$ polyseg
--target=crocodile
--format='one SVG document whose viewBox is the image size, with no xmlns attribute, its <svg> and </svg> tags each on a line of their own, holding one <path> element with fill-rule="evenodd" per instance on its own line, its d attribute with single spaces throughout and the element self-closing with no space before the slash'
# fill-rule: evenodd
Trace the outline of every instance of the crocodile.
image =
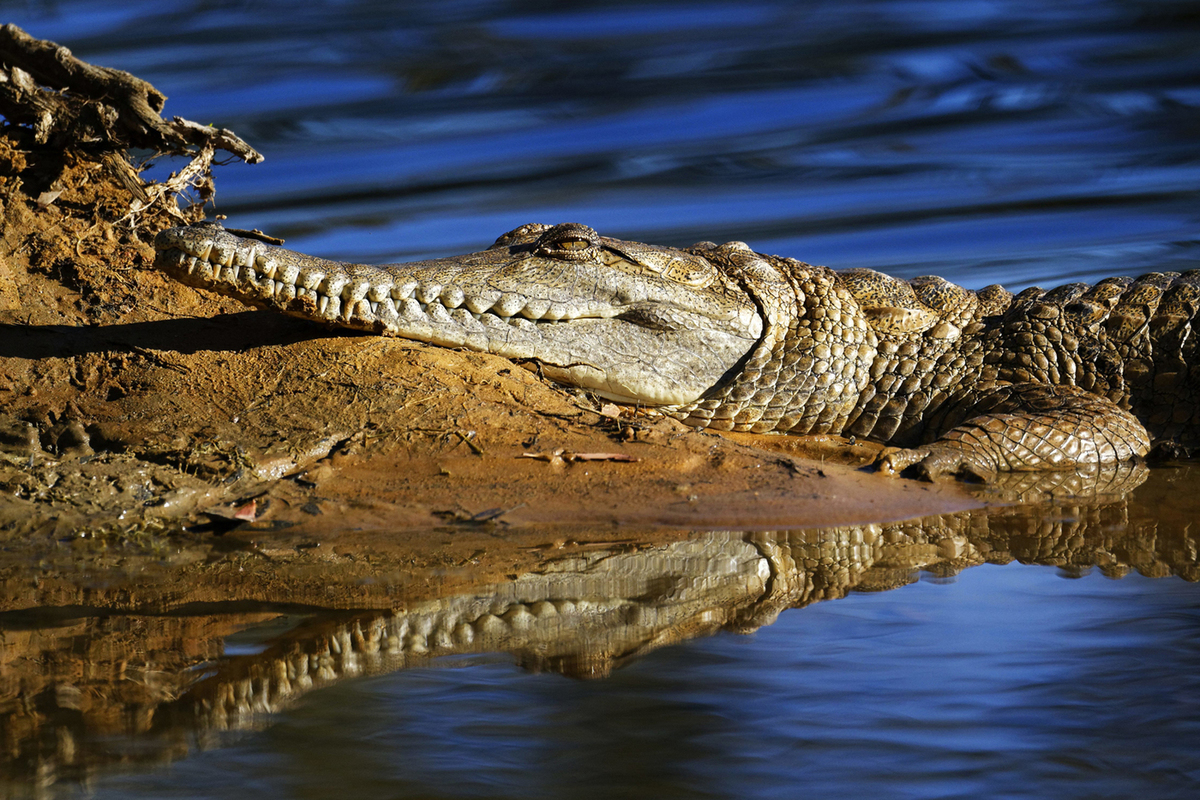
<svg viewBox="0 0 1200 800">
<path fill-rule="evenodd" d="M 906 281 L 870 269 L 835 270 L 754 251 L 744 242 L 667 247 L 603 237 L 585 224 L 526 224 L 505 234 L 480 253 L 400 264 L 364 265 L 315 258 L 271 244 L 256 233 L 226 231 L 219 223 L 207 222 L 161 231 L 156 238 L 156 267 L 185 284 L 217 291 L 250 304 L 325 323 L 504 356 L 556 380 L 619 402 L 655 407 L 691 426 L 730 431 L 836 434 L 888 444 L 876 466 L 889 475 L 906 469 L 925 479 L 956 475 L 990 478 L 1003 471 L 1083 468 L 1144 457 L 1154 448 L 1183 455 L 1200 440 L 1200 374 L 1191 329 L 1200 305 L 1200 271 L 1155 273 L 1011 293 L 997 284 L 973 291 L 931 275 Z"/>
</svg>

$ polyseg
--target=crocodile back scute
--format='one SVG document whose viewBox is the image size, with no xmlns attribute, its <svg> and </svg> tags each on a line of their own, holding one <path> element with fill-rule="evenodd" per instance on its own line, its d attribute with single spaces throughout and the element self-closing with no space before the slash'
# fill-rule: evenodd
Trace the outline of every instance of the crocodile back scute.
<svg viewBox="0 0 1200 800">
<path fill-rule="evenodd" d="M 925 426 L 927 413 L 943 405 L 959 391 L 959 387 L 979 372 L 982 362 L 979 334 L 982 329 L 981 310 L 989 312 L 1004 307 L 1011 296 L 998 287 L 985 298 L 939 277 L 927 276 L 905 282 L 863 269 L 838 273 L 839 280 L 852 293 L 870 327 L 876 343 L 876 354 L 870 369 L 870 382 L 863 390 L 844 432 L 851 435 L 899 443 L 916 441 Z M 911 320 L 924 320 L 921 326 L 911 325 Z M 909 324 L 895 324 L 898 319 Z"/>
<path fill-rule="evenodd" d="M 1155 440 L 1170 439 L 1189 447 L 1200 443 L 1200 371 L 1192 367 L 1197 364 L 1197 343 L 1192 331 L 1200 305 L 1200 272 L 1152 273 L 1136 278 L 1110 278 L 1091 286 L 1075 282 L 1048 291 L 1029 289 L 1016 296 L 1009 308 L 984 335 L 984 366 L 981 382 L 1042 383 L 1077 386 L 1111 400 L 1138 416 Z"/>
<path fill-rule="evenodd" d="M 1200 363 L 1193 329 L 1200 306 L 1200 272 L 1193 271 L 1174 276 L 1161 288 L 1156 297 L 1148 298 L 1138 317 L 1145 316 L 1145 322 L 1131 339 L 1124 340 L 1113 334 L 1117 349 L 1125 363 L 1125 375 L 1131 405 L 1154 438 L 1171 439 L 1189 447 L 1200 444 Z"/>
</svg>

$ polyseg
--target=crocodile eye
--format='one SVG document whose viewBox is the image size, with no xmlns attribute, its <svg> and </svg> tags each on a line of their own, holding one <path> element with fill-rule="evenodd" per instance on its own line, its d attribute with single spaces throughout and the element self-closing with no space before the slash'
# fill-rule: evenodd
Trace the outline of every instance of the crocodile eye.
<svg viewBox="0 0 1200 800">
<path fill-rule="evenodd" d="M 538 240 L 534 248 L 535 253 L 539 255 L 570 260 L 584 260 L 594 256 L 596 248 L 600 248 L 600 238 L 592 228 L 576 223 L 565 223 L 546 230 Z"/>
</svg>

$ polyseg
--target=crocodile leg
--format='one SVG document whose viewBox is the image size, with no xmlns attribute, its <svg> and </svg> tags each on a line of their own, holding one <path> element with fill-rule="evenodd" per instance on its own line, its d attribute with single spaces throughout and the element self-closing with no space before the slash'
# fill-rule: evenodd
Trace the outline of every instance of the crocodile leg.
<svg viewBox="0 0 1200 800">
<path fill-rule="evenodd" d="M 954 413 L 950 426 L 935 442 L 913 448 L 885 451 L 878 464 L 881 472 L 894 475 L 912 465 L 922 478 L 933 479 L 946 475 L 968 475 L 987 480 L 1006 470 L 1064 469 L 1123 461 L 1144 455 L 1150 450 L 1150 438 L 1144 426 L 1132 415 L 1108 399 L 1075 387 L 1032 383 L 998 384 L 978 395 L 978 400 Z"/>
</svg>

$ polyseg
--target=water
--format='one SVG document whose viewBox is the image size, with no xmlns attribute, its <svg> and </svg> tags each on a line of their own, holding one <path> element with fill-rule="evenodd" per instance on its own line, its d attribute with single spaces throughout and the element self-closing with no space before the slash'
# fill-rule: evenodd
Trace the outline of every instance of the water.
<svg viewBox="0 0 1200 800">
<path fill-rule="evenodd" d="M 1184 265 L 1196 262 L 1198 50 L 1194 9 L 1187 3 L 1082 1 L 1055 5 L 1017 2 L 658 3 L 640 4 L 493 2 L 429 3 L 236 3 L 30 4 L 12 17 L 41 36 L 68 42 L 83 56 L 142 75 L 170 95 L 166 113 L 231 127 L 267 155 L 262 166 L 229 166 L 218 175 L 218 209 L 241 228 L 262 227 L 315 254 L 380 262 L 457 253 L 485 246 L 501 233 L 529 221 L 584 221 L 607 235 L 666 244 L 741 238 L 761 249 L 841 268 L 873 266 L 908 276 L 933 272 L 977 286 L 1000 280 L 1012 286 Z"/>
<path fill-rule="evenodd" d="M 863 594 L 785 614 L 776 624 L 747 638 L 726 635 L 655 652 L 600 683 L 524 673 L 510 664 L 485 661 L 456 669 L 423 669 L 338 685 L 239 747 L 212 751 L 173 766 L 167 774 L 117 779 L 99 797 L 148 796 L 226 797 L 251 787 L 273 797 L 333 797 L 350 790 L 357 797 L 695 797 L 758 798 L 811 796 L 961 797 L 1190 796 L 1200 775 L 1200 737 L 1195 716 L 1165 712 L 1168 702 L 1196 709 L 1200 696 L 1197 596 L 1192 585 L 1134 578 L 1114 584 L 1097 575 L 1077 581 L 1049 580 L 1042 567 L 983 567 L 967 571 L 952 588 L 923 582 L 894 593 Z"/>
<path fill-rule="evenodd" d="M 581 221 L 610 236 L 667 244 L 742 239 L 763 250 L 841 268 L 871 266 L 906 277 L 936 273 L 975 288 L 997 281 L 1011 288 L 1198 266 L 1200 252 L 1200 15 L 1186 2 L 933 2 L 549 4 L 531 2 L 323 3 L 4 3 L 4 17 L 90 61 L 133 71 L 170 95 L 166 113 L 232 128 L 268 157 L 261 166 L 228 165 L 217 172 L 217 208 L 237 228 L 260 228 L 311 254 L 378 262 L 469 252 L 522 223 Z M 1196 548 L 1180 498 L 1195 496 L 1194 475 L 1164 489 L 1161 480 L 1142 510 L 1097 514 L 1094 526 L 1045 546 L 1052 557 L 1084 539 L 1082 562 L 1039 556 L 1037 535 L 1021 563 L 926 570 L 926 581 L 792 609 L 747 637 L 730 633 L 637 646 L 614 662 L 576 661 L 573 669 L 621 667 L 599 681 L 564 678 L 533 656 L 469 653 L 329 685 L 233 734 L 187 725 L 151 737 L 115 735 L 104 747 L 83 739 L 63 697 L 53 770 L 31 777 L 9 762 L 4 794 L 121 797 L 341 796 L 382 797 L 789 797 L 810 793 L 896 797 L 1193 797 L 1200 784 L 1200 695 L 1197 680 L 1200 602 L 1195 583 Z M 198 672 L 227 670 L 326 621 L 315 609 L 204 609 L 204 635 L 171 639 Z M 47 620 L 2 620 L 7 642 L 39 630 L 63 653 L 114 643 L 104 658 L 153 661 L 129 631 L 173 623 L 172 618 L 128 618 L 103 610 Z M 735 602 L 687 618 L 697 634 L 720 630 Z M 68 768 L 64 754 L 107 752 L 123 752 Z M 148 727 L 132 715 L 108 731 Z M 23 740 L 10 716 L 6 747 Z M 1110 581 L 1130 563 L 1144 573 Z M 1144 548 L 1175 555 L 1146 561 Z"/>
</svg>

